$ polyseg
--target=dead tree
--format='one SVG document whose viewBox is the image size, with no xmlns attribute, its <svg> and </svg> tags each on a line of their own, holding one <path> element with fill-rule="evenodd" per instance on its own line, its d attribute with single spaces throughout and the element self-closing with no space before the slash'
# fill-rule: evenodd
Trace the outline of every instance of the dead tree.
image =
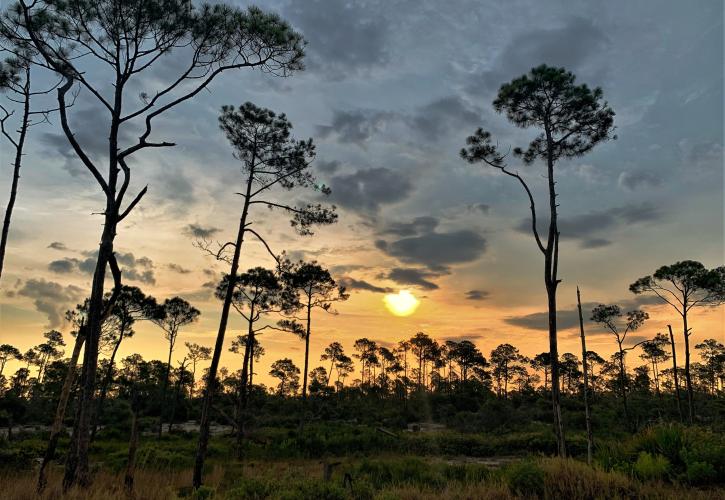
<svg viewBox="0 0 725 500">
<path fill-rule="evenodd" d="M 103 223 L 89 303 L 88 333 L 84 356 L 84 381 L 72 444 L 69 449 L 64 485 L 66 489 L 76 483 L 86 486 L 90 483 L 88 452 L 93 415 L 105 279 L 108 267 L 115 265 L 114 242 L 121 224 L 131 213 L 148 189 L 144 187 L 128 202 L 126 196 L 130 187 L 132 158 L 143 150 L 174 146 L 172 142 L 151 140 L 152 131 L 159 117 L 195 97 L 223 72 L 243 68 L 255 68 L 282 76 L 302 67 L 303 39 L 277 16 L 252 7 L 244 10 L 220 4 L 196 8 L 187 0 L 145 0 L 141 2 L 119 2 L 115 0 L 33 1 L 20 0 L 8 9 L 0 25 L 3 37 L 13 43 L 29 45 L 38 55 L 38 65 L 64 80 L 57 90 L 60 122 L 63 132 L 78 158 L 95 180 L 104 196 Z M 68 95 L 75 87 L 90 96 L 105 113 L 108 129 L 108 152 L 99 158 L 76 139 L 76 127 L 68 113 Z M 165 65 L 163 72 L 153 71 L 178 52 L 184 55 L 183 64 Z M 136 140 L 127 141 L 121 131 L 135 125 L 141 131 Z M 154 88 L 139 95 L 137 86 L 148 87 L 153 81 Z M 150 72 L 156 76 L 152 81 L 146 77 Z"/>
</svg>

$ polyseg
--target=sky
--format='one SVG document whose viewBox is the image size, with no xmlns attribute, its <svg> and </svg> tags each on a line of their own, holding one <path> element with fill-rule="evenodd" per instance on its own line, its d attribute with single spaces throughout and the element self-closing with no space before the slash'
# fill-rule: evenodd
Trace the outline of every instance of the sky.
<svg viewBox="0 0 725 500">
<path fill-rule="evenodd" d="M 312 137 L 317 145 L 316 176 L 333 190 L 328 201 L 338 206 L 339 222 L 308 237 L 297 237 L 287 221 L 263 209 L 252 215 L 275 251 L 323 264 L 350 291 L 349 301 L 335 305 L 336 315 L 318 311 L 313 317 L 310 367 L 315 367 L 325 345 L 339 340 L 351 355 L 354 340 L 364 336 L 388 346 L 421 330 L 440 340 L 469 338 L 487 354 L 499 343 L 512 343 L 529 357 L 548 349 L 543 260 L 527 227 L 528 203 L 520 186 L 498 172 L 461 161 L 458 152 L 478 126 L 488 129 L 502 147 L 526 146 L 533 132 L 515 128 L 493 110 L 492 102 L 500 85 L 543 63 L 567 68 L 583 83 L 601 87 L 615 117 L 617 140 L 600 145 L 588 155 L 557 165 L 561 233 L 559 305 L 560 352 L 580 352 L 576 311 L 576 285 L 580 286 L 586 315 L 598 302 L 645 309 L 652 318 L 627 341 L 632 343 L 681 324 L 672 310 L 628 291 L 629 284 L 660 266 L 688 258 L 711 267 L 723 265 L 723 2 L 655 2 L 421 0 L 309 1 L 275 0 L 257 5 L 286 19 L 307 39 L 305 70 L 283 79 L 249 69 L 221 76 L 208 90 L 161 119 L 153 137 L 177 143 L 174 148 L 144 152 L 133 162 L 132 194 L 148 184 L 148 194 L 121 227 L 115 244 L 125 281 L 162 300 L 178 294 L 202 311 L 200 321 L 182 329 L 174 359 L 184 358 L 183 341 L 213 346 L 222 305 L 213 297 L 213 285 L 226 268 L 191 244 L 200 233 L 222 242 L 233 238 L 239 215 L 239 167 L 216 122 L 222 105 L 249 101 L 287 115 L 298 138 Z M 57 119 L 33 128 L 25 159 L 0 291 L 0 343 L 12 343 L 23 351 L 42 341 L 42 333 L 52 327 L 68 333 L 62 314 L 87 295 L 101 223 L 103 196 L 59 132 Z M 80 141 L 98 161 L 103 161 L 108 117 L 82 92 L 68 115 Z M 285 356 L 302 366 L 304 343 L 290 334 L 269 331 L 259 338 L 268 353 L 256 367 L 261 382 L 270 383 L 269 364 Z M 163 332 L 152 324 L 139 323 L 134 337 L 123 343 L 119 357 L 139 352 L 146 359 L 166 359 Z M 722 309 L 700 309 L 690 318 L 695 343 L 709 337 L 725 341 L 725 317 Z M 384 307 L 383 296 L 407 289 L 421 301 L 411 316 L 397 318 Z M 606 356 L 617 348 L 613 337 L 587 321 L 588 347 Z M 545 203 L 542 164 L 526 165 L 510 164 L 527 178 L 539 204 Z M 176 54 L 137 85 L 139 92 L 152 92 L 184 54 Z M 274 265 L 260 244 L 244 244 L 241 268 Z M 11 153 L 6 142 L 1 147 L 0 193 L 7 196 L 11 177 Z M 221 363 L 233 370 L 241 366 L 241 356 L 225 351 Z M 226 344 L 245 329 L 240 317 L 232 318 Z M 320 194 L 299 192 L 295 199 L 318 201 Z M 134 140 L 133 125 L 120 133 L 123 140 Z M 104 83 L 102 72 L 90 74 Z M 640 363 L 630 355 L 630 368 Z"/>
</svg>

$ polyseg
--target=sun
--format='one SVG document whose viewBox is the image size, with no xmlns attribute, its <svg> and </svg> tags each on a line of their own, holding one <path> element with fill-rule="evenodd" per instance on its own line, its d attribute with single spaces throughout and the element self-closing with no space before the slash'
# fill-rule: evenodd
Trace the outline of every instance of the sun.
<svg viewBox="0 0 725 500">
<path fill-rule="evenodd" d="M 419 306 L 420 302 L 409 290 L 402 290 L 395 294 L 386 294 L 383 299 L 385 305 L 392 314 L 403 317 L 413 314 Z"/>
</svg>

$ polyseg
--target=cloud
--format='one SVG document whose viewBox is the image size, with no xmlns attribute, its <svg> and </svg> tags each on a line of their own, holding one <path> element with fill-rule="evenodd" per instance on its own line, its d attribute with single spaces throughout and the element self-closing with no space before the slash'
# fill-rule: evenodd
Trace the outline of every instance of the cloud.
<svg viewBox="0 0 725 500">
<path fill-rule="evenodd" d="M 480 125 L 482 111 L 478 108 L 469 105 L 460 96 L 448 96 L 433 101 L 417 109 L 412 115 L 404 118 L 410 128 L 421 135 L 425 140 L 434 141 L 446 135 L 452 131 L 460 130 L 461 127 L 472 127 Z"/>
<path fill-rule="evenodd" d="M 545 63 L 551 66 L 563 66 L 576 74 L 596 72 L 602 72 L 600 63 L 594 70 L 593 55 L 599 55 L 607 49 L 609 40 L 603 31 L 590 20 L 579 17 L 570 17 L 562 24 L 556 27 L 540 29 L 529 29 L 514 37 L 497 56 L 491 69 L 477 74 L 470 81 L 467 89 L 471 94 L 484 95 L 497 90 L 503 82 L 507 82 L 527 72 L 533 67 Z"/>
<path fill-rule="evenodd" d="M 663 220 L 663 215 L 660 209 L 649 203 L 631 204 L 599 211 L 567 217 L 559 217 L 558 225 L 561 235 L 561 239 L 577 240 L 581 248 L 588 249 L 599 248 L 610 245 L 611 241 L 601 236 L 603 234 L 610 234 L 619 229 L 634 224 L 655 223 Z M 515 229 L 524 234 L 531 234 L 531 219 L 523 219 Z M 539 233 L 545 235 L 549 219 L 543 218 L 538 223 Z"/>
<path fill-rule="evenodd" d="M 414 188 L 410 177 L 402 173 L 383 167 L 378 168 L 364 169 L 351 174 L 338 175 L 331 178 L 330 183 L 331 190 L 330 201 L 342 207 L 370 212 L 377 212 L 381 205 L 399 202 L 407 198 Z"/>
<path fill-rule="evenodd" d="M 657 187 L 662 185 L 662 179 L 655 174 L 651 172 L 640 170 L 636 171 L 627 171 L 623 172 L 619 175 L 618 182 L 619 186 L 630 191 L 635 191 L 648 188 Z"/>
<path fill-rule="evenodd" d="M 51 242 L 48 246 L 47 248 L 48 248 L 61 251 L 69 250 L 68 249 L 64 243 L 60 242 Z"/>
<path fill-rule="evenodd" d="M 504 319 L 504 322 L 510 325 L 533 330 L 548 331 L 548 311 L 539 312 L 518 316 L 511 316 Z M 579 322 L 578 309 L 576 307 L 569 309 L 561 309 L 557 310 L 557 329 L 561 331 L 579 327 Z M 585 328 L 589 322 L 589 315 L 586 313 L 598 304 L 591 302 L 582 304 L 584 314 Z"/>
<path fill-rule="evenodd" d="M 426 290 L 434 290 L 439 288 L 439 286 L 426 278 L 437 277 L 442 273 L 438 273 L 420 269 L 410 268 L 394 268 L 384 277 L 402 285 L 414 285 Z"/>
<path fill-rule="evenodd" d="M 480 125 L 482 113 L 480 108 L 471 105 L 459 96 L 453 95 L 434 100 L 409 112 L 397 112 L 366 109 L 340 110 L 334 110 L 330 125 L 321 125 L 317 127 L 317 133 L 322 139 L 333 138 L 342 143 L 353 143 L 364 149 L 369 141 L 377 134 L 385 130 L 387 126 L 393 123 L 404 123 L 425 142 L 437 141 L 453 131 L 458 130 L 462 127 L 470 128 Z"/>
<path fill-rule="evenodd" d="M 339 110 L 334 110 L 331 125 L 321 125 L 317 127 L 317 133 L 323 139 L 334 138 L 341 143 L 352 143 L 364 148 L 366 143 L 370 140 L 373 135 L 383 130 L 387 123 L 389 123 L 396 115 L 390 112 L 371 110 L 353 110 L 349 111 Z"/>
<path fill-rule="evenodd" d="M 67 259 L 56 260 L 49 263 L 48 268 L 52 272 L 60 274 L 65 274 L 73 272 L 77 268 L 77 264 L 78 260 L 74 259 L 66 258 Z"/>
<path fill-rule="evenodd" d="M 36 309 L 46 315 L 49 321 L 48 328 L 56 328 L 61 326 L 64 312 L 84 297 L 84 291 L 79 287 L 72 285 L 63 286 L 58 283 L 41 279 L 28 279 L 17 292 L 20 295 L 33 299 Z"/>
<path fill-rule="evenodd" d="M 490 211 L 490 205 L 482 203 L 477 203 L 475 204 L 471 204 L 467 206 L 467 210 L 474 212 L 479 212 L 484 214 L 488 214 Z"/>
<path fill-rule="evenodd" d="M 381 234 L 389 234 L 403 237 L 406 236 L 413 236 L 433 231 L 438 226 L 439 222 L 437 218 L 430 216 L 421 216 L 416 218 L 409 222 L 395 222 L 391 223 L 381 231 Z"/>
<path fill-rule="evenodd" d="M 383 16 L 381 6 L 357 2 L 342 2 L 334 0 L 308 0 L 304 2 L 290 2 L 283 11 L 284 17 L 290 20 L 304 35 L 308 41 L 306 63 L 311 72 L 319 72 L 331 79 L 343 79 L 385 64 L 388 60 L 388 39 L 389 27 L 387 18 Z"/>
<path fill-rule="evenodd" d="M 376 247 L 388 255 L 397 258 L 403 263 L 423 265 L 434 271 L 445 271 L 449 265 L 476 261 L 487 249 L 487 241 L 482 235 L 470 230 L 459 230 L 448 232 L 431 232 L 418 236 L 404 238 L 392 241 L 380 240 L 375 241 Z"/>
<path fill-rule="evenodd" d="M 533 330 L 548 331 L 548 311 L 542 311 L 520 316 L 511 316 L 504 319 L 504 322 L 511 325 Z M 575 328 L 579 328 L 579 315 L 577 306 L 569 308 L 560 308 L 557 312 L 557 328 L 562 331 Z M 623 312 L 634 310 L 641 309 L 646 305 L 654 305 L 659 304 L 657 297 L 643 296 L 637 296 L 635 297 L 613 302 L 620 306 Z M 592 309 L 602 302 L 586 302 L 582 304 L 583 317 L 585 328 L 587 334 L 600 334 L 606 332 L 603 328 L 596 324 L 590 321 L 591 313 Z"/>
<path fill-rule="evenodd" d="M 369 291 L 377 293 L 389 293 L 393 291 L 390 287 L 382 287 L 375 285 L 363 280 L 359 280 L 349 277 L 343 277 L 338 280 L 340 285 L 344 286 L 348 290 L 360 290 Z"/>
<path fill-rule="evenodd" d="M 134 281 L 152 285 L 156 283 L 154 272 L 154 265 L 150 258 L 144 257 L 136 258 L 131 252 L 125 253 L 126 252 L 115 251 L 116 259 L 122 272 L 122 279 Z M 92 251 L 80 252 L 87 258 L 81 259 L 73 257 L 67 257 L 49 262 L 48 269 L 52 272 L 58 274 L 66 274 L 78 272 L 84 274 L 92 274 L 95 270 L 97 259 L 97 251 Z"/>
<path fill-rule="evenodd" d="M 169 263 L 165 266 L 170 270 L 180 274 L 187 274 L 191 273 L 191 270 L 185 268 L 178 264 L 174 263 Z"/>
<path fill-rule="evenodd" d="M 467 300 L 479 301 L 486 300 L 490 296 L 490 292 L 481 290 L 470 290 L 464 293 Z"/>
<path fill-rule="evenodd" d="M 721 169 L 723 162 L 723 146 L 721 142 L 702 140 L 695 140 L 687 138 L 679 141 L 678 146 L 685 168 L 692 169 Z"/>
<path fill-rule="evenodd" d="M 324 174 L 333 174 L 341 168 L 342 164 L 340 161 L 336 160 L 326 161 L 323 160 L 316 162 L 315 167 L 318 171 Z"/>
<path fill-rule="evenodd" d="M 85 107 L 78 110 L 69 112 L 69 119 L 75 140 L 81 145 L 83 150 L 93 161 L 98 162 L 108 157 L 108 134 L 101 131 L 108 131 L 110 124 L 107 112 L 99 107 Z M 61 155 L 65 160 L 64 169 L 73 176 L 77 177 L 85 174 L 87 170 L 78 157 L 64 134 L 44 133 L 39 137 L 43 142 Z M 121 145 L 134 141 L 134 135 L 129 127 L 122 127 L 119 132 L 119 141 Z"/>
<path fill-rule="evenodd" d="M 189 224 L 183 228 L 183 233 L 190 237 L 199 238 L 211 238 L 222 229 L 212 227 L 205 227 L 201 225 L 197 224 Z"/>
<path fill-rule="evenodd" d="M 180 211 L 184 211 L 190 206 L 196 202 L 195 190 L 192 182 L 180 168 L 165 164 L 163 172 L 158 173 L 154 179 L 154 188 L 153 192 L 155 197 L 165 203 L 174 203 L 174 208 Z"/>
</svg>

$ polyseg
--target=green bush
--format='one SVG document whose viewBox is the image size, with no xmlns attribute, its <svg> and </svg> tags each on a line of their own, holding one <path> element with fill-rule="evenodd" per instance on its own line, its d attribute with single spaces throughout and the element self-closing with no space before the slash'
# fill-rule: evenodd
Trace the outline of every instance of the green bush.
<svg viewBox="0 0 725 500">
<path fill-rule="evenodd" d="M 545 474 L 542 468 L 537 464 L 531 461 L 523 461 L 512 464 L 508 467 L 505 472 L 506 483 L 513 494 L 523 496 L 534 496 L 539 497 L 543 495 L 545 483 Z"/>
<path fill-rule="evenodd" d="M 664 456 L 657 454 L 653 455 L 647 452 L 641 452 L 633 466 L 633 473 L 639 478 L 645 480 L 660 480 L 665 478 L 669 472 L 670 462 Z"/>
<path fill-rule="evenodd" d="M 205 500 L 209 499 L 214 498 L 215 494 L 215 490 L 210 487 L 203 485 L 196 489 L 192 497 L 195 500 Z"/>
<path fill-rule="evenodd" d="M 717 473 L 714 466 L 711 463 L 695 461 L 688 464 L 686 473 L 688 482 L 695 485 L 701 485 L 713 482 L 717 479 Z"/>
<path fill-rule="evenodd" d="M 324 482 L 317 480 L 310 480 L 295 484 L 279 492 L 275 497 L 281 500 L 308 500 L 312 499 L 319 500 L 346 500 L 349 498 L 345 490 L 339 485 L 329 482 Z"/>
<path fill-rule="evenodd" d="M 277 489 L 277 484 L 273 481 L 261 478 L 244 478 L 231 490 L 227 493 L 226 498 L 233 500 L 239 499 L 260 500 L 271 498 Z"/>
</svg>

